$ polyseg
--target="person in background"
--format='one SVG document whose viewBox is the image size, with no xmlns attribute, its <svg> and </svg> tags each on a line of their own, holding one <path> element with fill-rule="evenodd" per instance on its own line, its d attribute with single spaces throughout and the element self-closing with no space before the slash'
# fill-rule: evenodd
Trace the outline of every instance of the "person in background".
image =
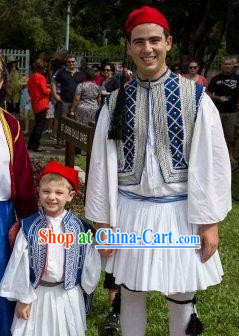
<svg viewBox="0 0 239 336">
<path fill-rule="evenodd" d="M 30 215 L 36 211 L 38 207 L 36 197 L 36 193 L 33 178 L 33 173 L 23 133 L 22 133 L 19 122 L 9 113 L 0 107 L 0 194 L 0 281 L 1 281 L 11 254 L 11 249 L 9 239 L 9 231 L 15 221 Z M 0 336 L 9 336 L 15 307 L 15 303 L 7 300 L 6 298 L 0 297 Z"/>
<path fill-rule="evenodd" d="M 32 109 L 31 104 L 31 99 L 28 90 L 27 85 L 28 81 L 28 77 L 26 76 L 25 76 L 21 78 L 21 84 L 22 88 L 20 98 L 20 113 L 22 116 L 24 123 L 24 128 L 23 132 L 25 135 L 29 133 L 29 115 Z"/>
<path fill-rule="evenodd" d="M 47 112 L 49 108 L 49 98 L 51 90 L 47 85 L 47 81 L 45 75 L 47 69 L 45 64 L 43 64 L 41 60 L 36 60 L 33 66 L 33 74 L 29 75 L 28 86 L 28 91 L 31 99 L 31 103 L 35 118 L 35 124 L 31 132 L 28 143 L 28 149 L 32 150 L 36 152 L 40 151 L 39 147 L 40 145 L 40 140 L 43 132 L 46 126 L 46 118 Z"/>
<path fill-rule="evenodd" d="M 55 118 L 53 130 L 53 135 L 57 135 L 57 141 L 56 148 L 61 147 L 59 135 L 59 130 L 60 132 L 59 125 L 60 119 L 70 113 L 72 104 L 74 99 L 75 93 L 76 88 L 79 83 L 83 82 L 85 78 L 85 74 L 77 69 L 76 64 L 76 59 L 74 55 L 69 54 L 66 59 L 67 66 L 62 68 L 58 71 L 56 73 L 53 77 L 52 84 L 52 95 L 56 102 L 55 113 Z M 61 85 L 60 86 L 60 92 L 57 92 L 57 84 Z"/>
<path fill-rule="evenodd" d="M 119 81 L 120 83 L 121 81 L 122 76 L 125 76 L 125 80 L 123 81 L 127 82 L 133 79 L 133 74 L 131 70 L 129 70 L 125 64 L 121 64 L 121 65 L 116 67 L 115 76 Z"/>
<path fill-rule="evenodd" d="M 92 69 L 95 73 L 95 77 L 94 81 L 97 85 L 101 87 L 105 79 L 105 77 L 101 74 L 100 67 L 98 64 L 93 64 L 92 67 Z"/>
<path fill-rule="evenodd" d="M 198 75 L 199 69 L 199 65 L 198 61 L 194 60 L 191 60 L 188 66 L 188 74 L 184 74 L 184 77 L 189 78 L 187 79 L 193 80 L 199 84 L 200 84 L 205 87 L 209 86 L 208 85 L 208 82 L 206 78 L 203 76 L 199 74 Z"/>
<path fill-rule="evenodd" d="M 76 116 L 77 121 L 82 124 L 88 125 L 88 122 L 95 123 L 95 114 L 100 105 L 100 89 L 98 85 L 94 82 L 95 78 L 95 72 L 92 70 L 86 70 L 85 75 L 85 81 L 77 86 L 74 99 L 71 110 L 71 114 Z"/>
<path fill-rule="evenodd" d="M 7 104 L 7 108 L 8 112 L 12 114 L 18 119 L 19 119 L 20 109 L 20 100 L 21 84 L 20 82 L 21 76 L 18 69 L 17 65 L 18 61 L 14 56 L 9 56 L 7 59 L 7 68 L 9 76 L 8 78 L 7 85 L 7 94 L 6 98 Z"/>
<path fill-rule="evenodd" d="M 220 113 L 221 120 L 223 128 L 224 134 L 227 144 L 231 161 L 233 163 L 237 162 L 234 157 L 235 145 L 235 135 L 238 119 L 238 111 L 239 89 L 239 76 L 234 73 L 233 70 L 234 64 L 232 56 L 228 56 L 223 59 L 222 64 L 222 72 L 212 78 L 207 89 L 208 93 L 214 102 Z"/>
<path fill-rule="evenodd" d="M 105 79 L 102 85 L 102 94 L 105 95 L 112 92 L 120 87 L 120 84 L 118 79 L 114 76 L 115 74 L 115 66 L 111 63 L 106 63 L 104 67 L 104 72 Z"/>
</svg>

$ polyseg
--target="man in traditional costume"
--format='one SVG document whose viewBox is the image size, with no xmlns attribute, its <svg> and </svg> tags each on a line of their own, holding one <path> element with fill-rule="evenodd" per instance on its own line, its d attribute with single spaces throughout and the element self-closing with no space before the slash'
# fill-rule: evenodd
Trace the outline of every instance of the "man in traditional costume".
<svg viewBox="0 0 239 336">
<path fill-rule="evenodd" d="M 9 229 L 16 220 L 16 216 L 20 218 L 26 217 L 37 210 L 37 204 L 35 190 L 33 180 L 33 175 L 30 161 L 26 147 L 24 137 L 20 127 L 19 123 L 12 115 L 0 108 L 0 189 L 0 280 L 1 280 L 8 262 L 11 252 L 8 236 Z M 0 297 L 0 335 L 10 335 L 10 328 L 12 321 L 15 304 L 6 300 L 5 298 Z"/>
<path fill-rule="evenodd" d="M 146 295 L 148 291 L 159 291 L 166 297 L 169 310 L 169 327 L 171 336 L 198 335 L 203 331 L 195 309 L 195 292 L 221 282 L 223 271 L 217 250 L 218 242 L 218 234 L 217 223 L 223 220 L 231 207 L 230 184 L 230 162 L 217 109 L 202 87 L 198 84 L 170 71 L 165 64 L 166 53 L 171 49 L 172 39 L 167 19 L 156 9 L 146 6 L 130 12 L 125 25 L 128 43 L 128 52 L 137 66 L 137 77 L 112 94 L 102 109 L 96 130 L 92 152 L 86 199 L 86 218 L 99 223 L 101 227 L 112 227 L 128 233 L 134 232 L 138 236 L 142 236 L 143 231 L 148 228 L 154 233 L 168 233 L 170 229 L 175 239 L 181 235 L 200 235 L 201 243 L 200 254 L 193 249 L 119 249 L 114 252 L 105 249 L 109 256 L 106 263 L 106 271 L 114 275 L 116 283 L 121 285 L 121 329 L 124 336 L 144 336 L 146 327 Z"/>
</svg>

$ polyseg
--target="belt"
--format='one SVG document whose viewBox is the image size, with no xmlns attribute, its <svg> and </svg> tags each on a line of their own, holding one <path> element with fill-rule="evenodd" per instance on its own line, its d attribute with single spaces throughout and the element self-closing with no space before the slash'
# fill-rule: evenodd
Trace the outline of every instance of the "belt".
<svg viewBox="0 0 239 336">
<path fill-rule="evenodd" d="M 187 194 L 183 194 L 164 196 L 157 197 L 149 196 L 144 196 L 136 194 L 135 193 L 119 189 L 119 194 L 129 199 L 140 201 L 150 202 L 157 203 L 168 203 L 185 200 L 187 199 Z"/>
<path fill-rule="evenodd" d="M 50 282 L 41 280 L 39 284 L 40 286 L 47 287 L 54 287 L 59 285 L 63 283 L 63 281 L 59 282 Z"/>
</svg>

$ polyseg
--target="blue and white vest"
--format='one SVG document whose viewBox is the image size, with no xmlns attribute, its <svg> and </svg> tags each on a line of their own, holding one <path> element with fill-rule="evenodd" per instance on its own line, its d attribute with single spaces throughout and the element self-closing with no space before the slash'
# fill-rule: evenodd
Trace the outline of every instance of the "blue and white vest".
<svg viewBox="0 0 239 336">
<path fill-rule="evenodd" d="M 165 74 L 156 81 L 143 81 L 137 78 L 125 84 L 127 110 L 126 114 L 127 132 L 122 141 L 117 141 L 118 163 L 118 181 L 119 185 L 135 185 L 140 183 L 141 178 L 144 166 L 144 162 L 148 132 L 149 108 L 149 91 L 151 90 L 153 101 L 152 111 L 155 135 L 156 147 L 156 153 L 163 177 L 166 183 L 180 182 L 187 181 L 188 171 L 188 164 L 191 144 L 194 127 L 199 105 L 203 95 L 204 88 L 200 85 L 179 75 L 167 70 Z M 118 91 L 114 91 L 108 101 L 108 106 L 111 114 L 114 109 Z"/>
<path fill-rule="evenodd" d="M 86 223 L 75 216 L 71 211 L 67 211 L 67 212 L 63 219 L 64 229 L 65 233 L 73 233 L 75 238 L 69 249 L 65 249 L 64 289 L 68 290 L 74 287 L 75 285 L 80 284 L 81 277 L 86 251 L 86 245 L 82 244 L 78 244 L 78 235 L 82 232 L 87 232 L 89 228 Z M 47 244 L 38 244 L 39 236 L 39 230 L 43 228 L 47 228 L 46 218 L 43 210 L 39 210 L 39 211 L 22 220 L 22 229 L 28 244 L 30 273 L 30 280 L 34 289 L 38 286 L 46 263 L 47 253 Z"/>
</svg>

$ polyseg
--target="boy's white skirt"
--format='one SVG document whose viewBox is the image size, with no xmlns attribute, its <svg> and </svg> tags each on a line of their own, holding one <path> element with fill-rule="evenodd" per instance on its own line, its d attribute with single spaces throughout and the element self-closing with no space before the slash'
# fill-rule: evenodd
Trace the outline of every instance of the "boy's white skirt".
<svg viewBox="0 0 239 336">
<path fill-rule="evenodd" d="M 113 256 L 107 259 L 106 264 L 106 271 L 113 274 L 116 279 L 116 284 L 125 284 L 129 289 L 141 291 L 159 291 L 166 295 L 178 293 L 192 292 L 205 289 L 209 286 L 220 283 L 223 272 L 221 262 L 217 251 L 206 263 L 201 263 L 201 255 L 192 249 L 118 249 Z M 135 232 L 137 236 L 141 236 L 143 231 L 147 228 L 152 229 L 154 233 L 166 233 L 171 230 L 174 238 L 180 235 L 196 235 L 200 226 L 188 224 L 187 219 L 187 201 L 181 201 L 170 203 L 159 204 L 134 200 L 130 200 L 120 195 L 119 194 L 117 227 L 123 232 Z"/>
<path fill-rule="evenodd" d="M 75 287 L 70 290 L 64 290 L 62 284 L 55 287 L 47 287 L 39 286 L 36 290 L 37 300 L 32 303 L 31 308 L 30 317 L 27 321 L 22 319 L 17 319 L 15 315 L 14 318 L 11 330 L 13 336 L 81 336 L 85 335 L 86 324 L 85 317 L 85 306 L 82 292 L 79 286 Z"/>
</svg>

